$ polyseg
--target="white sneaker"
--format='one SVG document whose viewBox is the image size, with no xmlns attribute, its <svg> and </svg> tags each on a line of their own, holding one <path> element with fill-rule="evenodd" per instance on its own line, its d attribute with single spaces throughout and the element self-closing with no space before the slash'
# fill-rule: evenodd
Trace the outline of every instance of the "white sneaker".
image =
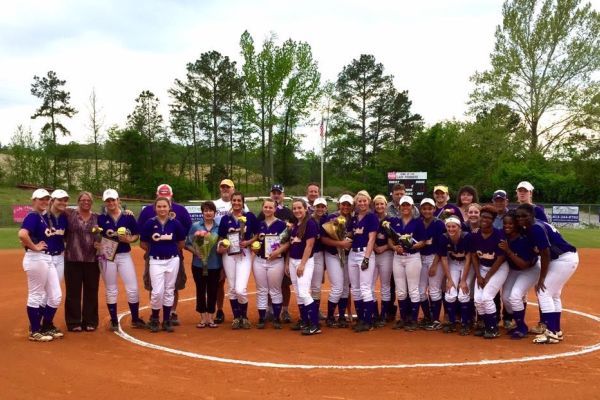
<svg viewBox="0 0 600 400">
<path fill-rule="evenodd" d="M 560 342 L 560 340 L 556 334 L 548 330 L 547 330 L 542 334 L 538 335 L 533 339 L 533 343 L 540 344 L 555 344 Z"/>
<path fill-rule="evenodd" d="M 48 342 L 53 340 L 53 337 L 49 335 L 43 334 L 39 332 L 34 332 L 36 333 L 30 333 L 28 337 L 29 340 L 31 341 L 44 342 Z"/>
</svg>

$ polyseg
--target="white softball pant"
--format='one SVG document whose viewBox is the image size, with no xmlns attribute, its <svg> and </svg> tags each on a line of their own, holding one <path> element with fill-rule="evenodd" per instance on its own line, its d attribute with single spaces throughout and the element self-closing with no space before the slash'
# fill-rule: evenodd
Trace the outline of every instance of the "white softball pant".
<svg viewBox="0 0 600 400">
<path fill-rule="evenodd" d="M 348 270 L 352 296 L 356 300 L 360 300 L 369 302 L 374 300 L 373 295 L 373 285 L 375 265 L 375 256 L 373 251 L 369 259 L 369 267 L 365 270 L 361 270 L 361 265 L 365 256 L 365 251 L 357 251 L 351 250 L 348 257 Z"/>
<path fill-rule="evenodd" d="M 323 280 L 324 272 L 324 252 L 320 251 L 313 254 L 314 265 L 314 269 L 311 284 L 311 294 L 314 300 L 320 300 L 321 296 L 321 288 Z"/>
<path fill-rule="evenodd" d="M 348 268 L 342 266 L 339 257 L 336 255 L 329 254 L 328 252 L 324 252 L 325 256 L 326 269 L 330 283 L 330 292 L 328 300 L 333 303 L 338 303 L 340 298 L 348 298 L 349 294 L 349 281 Z"/>
<path fill-rule="evenodd" d="M 180 260 L 178 256 L 165 260 L 158 260 L 150 257 L 149 264 L 149 272 L 152 288 L 150 301 L 152 310 L 160 309 L 164 306 L 172 306 L 174 302 L 174 297 L 175 285 L 178 273 Z"/>
<path fill-rule="evenodd" d="M 107 260 L 101 263 L 102 267 L 101 270 L 106 290 L 106 304 L 113 304 L 117 303 L 118 290 L 117 279 L 117 275 L 120 275 L 122 281 L 126 291 L 127 297 L 129 303 L 135 303 L 139 302 L 139 293 L 136 273 L 134 264 L 130 252 L 116 254 L 114 261 Z M 157 261 L 169 261 L 167 260 L 154 260 Z"/>
<path fill-rule="evenodd" d="M 391 301 L 391 278 L 392 274 L 393 252 L 389 250 L 379 254 L 375 254 L 375 266 L 372 289 L 373 294 L 373 298 L 375 298 L 374 292 L 377 279 L 379 279 L 380 283 L 381 301 Z"/>
<path fill-rule="evenodd" d="M 455 287 L 452 287 L 448 292 L 447 290 L 445 298 L 448 303 L 455 303 L 457 299 L 461 303 L 468 303 L 470 300 L 470 292 L 466 293 L 461 289 L 457 289 L 465 267 L 465 262 L 463 261 L 454 260 L 448 257 L 449 269 L 450 275 Z M 473 269 L 470 269 L 469 273 L 466 280 L 467 285 L 470 287 L 475 275 Z"/>
<path fill-rule="evenodd" d="M 57 255 L 51 255 L 51 263 L 54 268 L 55 268 L 58 278 L 59 281 L 59 285 L 63 282 L 64 278 L 64 253 Z M 44 306 L 47 304 L 48 300 L 47 296 L 44 294 L 41 305 Z"/>
<path fill-rule="evenodd" d="M 257 291 L 257 308 L 260 310 L 266 310 L 268 303 L 268 297 L 270 293 L 273 303 L 278 304 L 283 302 L 282 292 L 281 290 L 284 273 L 284 259 L 282 258 L 275 259 L 270 261 L 255 255 L 253 266 L 253 270 Z"/>
<path fill-rule="evenodd" d="M 436 273 L 433 277 L 429 277 L 429 271 L 433 266 L 434 254 L 430 255 L 421 255 L 421 259 L 422 265 L 419 284 L 419 293 L 421 302 L 427 300 L 427 293 L 432 301 L 437 301 L 442 299 L 442 286 L 444 275 L 441 261 L 438 262 Z"/>
<path fill-rule="evenodd" d="M 251 260 L 251 252 L 247 249 L 242 249 L 242 253 L 233 255 L 224 254 L 222 258 L 225 273 L 227 278 L 228 286 L 228 295 L 230 300 L 237 300 L 239 304 L 244 304 L 248 303 L 247 287 L 252 267 Z"/>
<path fill-rule="evenodd" d="M 62 299 L 62 294 L 57 271 L 52 261 L 52 256 L 40 252 L 26 251 L 23 261 L 23 268 L 27 275 L 28 285 L 28 293 L 27 306 L 36 308 L 47 305 L 54 308 L 58 308 Z"/>
<path fill-rule="evenodd" d="M 502 302 L 507 312 L 511 314 L 515 311 L 520 311 L 524 310 L 524 302 L 526 302 L 527 293 L 537 282 L 539 278 L 541 267 L 539 261 L 533 266 L 524 270 L 509 269 L 508 275 L 502 289 Z"/>
<path fill-rule="evenodd" d="M 579 262 L 579 257 L 577 252 L 568 252 L 559 256 L 558 259 L 550 261 L 544 283 L 546 289 L 537 293 L 539 306 L 542 313 L 562 312 L 561 292 L 564 286 L 576 270 Z"/>
<path fill-rule="evenodd" d="M 393 261 L 393 271 L 396 288 L 396 295 L 398 300 L 404 300 L 409 296 L 411 302 L 416 303 L 420 301 L 419 288 L 419 284 L 422 265 L 421 258 L 419 253 L 411 254 L 406 253 L 403 255 L 394 254 Z"/>
<path fill-rule="evenodd" d="M 496 314 L 496 307 L 494 302 L 494 298 L 505 282 L 508 275 L 509 266 L 505 261 L 482 289 L 475 281 L 474 298 L 475 305 L 479 315 L 490 314 Z M 481 276 L 485 278 L 491 267 L 488 267 L 481 265 L 480 270 Z"/>
<path fill-rule="evenodd" d="M 307 306 L 313 303 L 313 299 L 310 292 L 311 282 L 314 269 L 314 261 L 311 256 L 306 262 L 303 273 L 301 277 L 297 277 L 297 268 L 301 261 L 300 259 L 289 258 L 289 268 L 290 276 L 297 298 L 297 304 Z"/>
</svg>

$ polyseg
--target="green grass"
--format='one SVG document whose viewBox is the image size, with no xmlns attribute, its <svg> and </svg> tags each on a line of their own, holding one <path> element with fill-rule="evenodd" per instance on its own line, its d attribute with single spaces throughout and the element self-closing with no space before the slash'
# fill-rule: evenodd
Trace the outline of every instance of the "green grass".
<svg viewBox="0 0 600 400">
<path fill-rule="evenodd" d="M 574 246 L 578 248 L 600 248 L 600 229 L 575 229 L 559 228 L 559 230 L 565 239 Z"/>
<path fill-rule="evenodd" d="M 14 227 L 8 228 L 0 228 L 0 249 L 14 249 L 20 247 L 19 239 L 17 237 L 17 233 L 20 228 Z"/>
</svg>

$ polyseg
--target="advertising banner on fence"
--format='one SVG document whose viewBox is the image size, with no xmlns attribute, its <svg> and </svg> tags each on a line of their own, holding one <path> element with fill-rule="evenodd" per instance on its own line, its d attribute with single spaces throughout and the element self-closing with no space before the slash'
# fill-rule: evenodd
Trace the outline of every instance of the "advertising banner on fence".
<svg viewBox="0 0 600 400">
<path fill-rule="evenodd" d="M 579 206 L 569 205 L 552 205 L 552 223 L 579 223 Z"/>
<path fill-rule="evenodd" d="M 191 219 L 193 223 L 203 220 L 203 214 L 202 216 L 201 206 L 197 206 L 193 205 L 195 206 L 185 206 L 186 209 L 190 215 Z"/>
<path fill-rule="evenodd" d="M 32 209 L 33 208 L 29 205 L 14 205 L 12 206 L 13 212 L 13 221 L 16 223 L 22 223 L 24 219 L 27 215 Z"/>
<path fill-rule="evenodd" d="M 427 172 L 387 172 L 388 182 L 388 192 L 391 196 L 393 184 L 400 183 L 404 184 L 406 191 L 406 195 L 412 196 L 416 204 L 426 197 L 427 188 L 426 184 L 427 178 Z"/>
</svg>

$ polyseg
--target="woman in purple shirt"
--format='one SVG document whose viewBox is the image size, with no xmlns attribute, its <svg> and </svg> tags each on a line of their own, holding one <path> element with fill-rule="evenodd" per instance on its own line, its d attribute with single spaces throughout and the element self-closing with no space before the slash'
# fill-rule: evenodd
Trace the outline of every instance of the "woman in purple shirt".
<svg viewBox="0 0 600 400">
<path fill-rule="evenodd" d="M 149 325 L 152 333 L 159 332 L 159 314 L 162 307 L 163 315 L 162 329 L 168 332 L 174 332 L 171 322 L 171 308 L 174 302 L 175 285 L 179 267 L 179 255 L 184 246 L 186 235 L 184 228 L 178 220 L 169 218 L 169 214 L 171 210 L 171 203 L 169 199 L 164 197 L 158 197 L 154 203 L 156 216 L 146 221 L 141 231 L 141 248 L 149 254 L 149 271 L 152 289 L 150 301 L 152 312 Z"/>
<path fill-rule="evenodd" d="M 375 254 L 373 250 L 379 224 L 379 220 L 375 214 L 370 211 L 371 196 L 364 190 L 358 192 L 354 199 L 356 207 L 355 214 L 352 218 L 350 228 L 353 240 L 351 249 L 348 258 L 348 265 L 351 290 L 359 322 L 352 328 L 356 332 L 365 332 L 373 329 L 372 317 L 375 311 L 375 303 L 372 290 L 375 266 Z"/>
<path fill-rule="evenodd" d="M 52 262 L 52 253 L 57 250 L 48 246 L 51 231 L 43 214 L 47 210 L 50 194 L 44 189 L 38 189 L 32 193 L 32 211 L 26 216 L 18 233 L 18 237 L 25 248 L 25 255 L 23 261 L 23 268 L 27 275 L 28 287 L 27 312 L 30 324 L 29 340 L 41 342 L 49 341 L 64 336 L 57 328 L 47 328 L 53 325 L 53 319 L 62 297 L 59 279 L 56 269 Z M 47 305 L 43 304 L 44 298 L 47 298 Z"/>
<path fill-rule="evenodd" d="M 379 223 L 374 247 L 375 259 L 375 268 L 373 282 L 373 292 L 378 277 L 380 281 L 381 307 L 375 326 L 380 327 L 384 327 L 386 322 L 387 312 L 391 304 L 391 282 L 392 270 L 393 252 L 389 247 L 387 235 L 381 224 L 387 219 L 387 199 L 382 195 L 376 195 L 373 200 L 374 212 L 378 219 Z"/>
<path fill-rule="evenodd" d="M 500 243 L 504 238 L 503 233 L 492 226 L 497 214 L 496 209 L 491 206 L 485 206 L 481 209 L 480 218 L 480 229 L 475 233 L 471 234 L 471 259 L 476 276 L 474 295 L 475 304 L 479 317 L 483 320 L 485 327 L 484 331 L 477 329 L 474 334 L 490 340 L 500 335 L 497 325 L 497 309 L 493 299 L 500 290 L 508 275 L 508 265 L 505 260 L 505 253 L 500 247 Z"/>
<path fill-rule="evenodd" d="M 561 293 L 564 286 L 576 270 L 579 262 L 579 258 L 576 248 L 564 240 L 558 231 L 548 223 L 535 219 L 535 208 L 530 204 L 522 204 L 517 209 L 517 220 L 520 226 L 525 229 L 526 234 L 539 254 L 541 265 L 540 275 L 537 284 L 535 285 L 542 321 L 546 328 L 544 332 L 534 338 L 534 343 L 545 343 L 554 344 L 563 340 L 563 335 L 560 324 L 562 308 Z"/>
</svg>

